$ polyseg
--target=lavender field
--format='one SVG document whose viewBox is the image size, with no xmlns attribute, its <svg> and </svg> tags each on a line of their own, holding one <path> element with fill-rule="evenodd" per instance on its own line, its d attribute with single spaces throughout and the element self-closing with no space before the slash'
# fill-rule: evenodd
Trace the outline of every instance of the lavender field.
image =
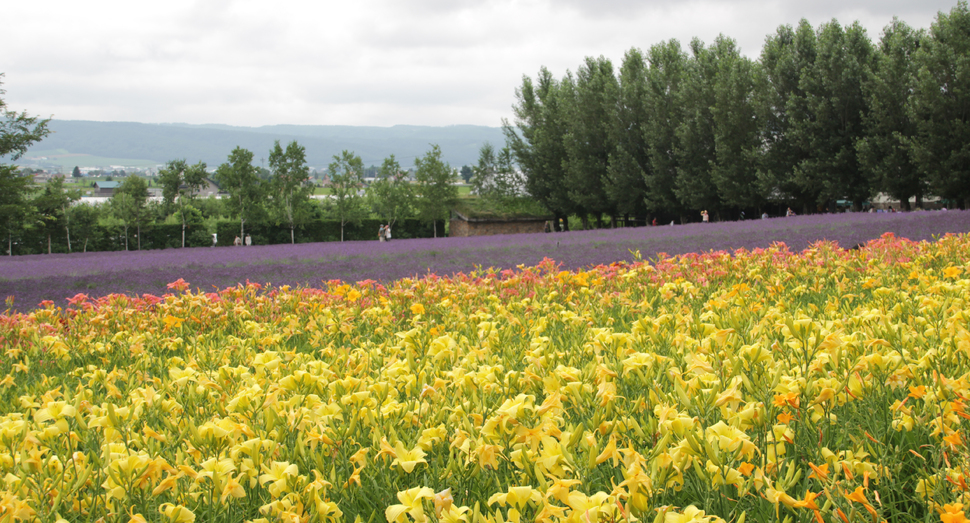
<svg viewBox="0 0 970 523">
<path fill-rule="evenodd" d="M 793 250 L 801 250 L 818 240 L 832 240 L 847 248 L 874 239 L 887 232 L 914 240 L 929 240 L 946 233 L 970 233 L 970 211 L 922 212 L 887 214 L 831 214 L 718 223 L 600 230 L 547 234 L 528 234 L 467 238 L 451 238 L 311 244 L 204 248 L 21 256 L 0 258 L 0 298 L 13 296 L 13 310 L 27 311 L 47 299 L 63 307 L 69 298 L 81 292 L 93 298 L 115 293 L 160 295 L 168 292 L 165 285 L 180 278 L 203 290 L 219 289 L 250 281 L 266 284 L 320 286 L 329 279 L 354 282 L 367 279 L 385 281 L 430 274 L 447 275 L 483 268 L 511 268 L 521 264 L 533 265 L 548 257 L 569 269 L 632 259 L 631 251 L 639 250 L 645 259 L 664 252 L 671 255 L 714 250 L 754 249 L 782 241 Z"/>
</svg>

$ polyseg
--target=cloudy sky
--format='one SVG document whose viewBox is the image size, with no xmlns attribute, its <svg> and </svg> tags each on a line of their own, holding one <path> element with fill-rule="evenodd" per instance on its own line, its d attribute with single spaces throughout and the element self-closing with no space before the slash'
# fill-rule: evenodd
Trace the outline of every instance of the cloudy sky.
<svg viewBox="0 0 970 523">
<path fill-rule="evenodd" d="M 757 58 L 766 35 L 806 17 L 815 26 L 834 18 L 844 25 L 859 20 L 874 41 L 894 15 L 915 27 L 929 27 L 939 10 L 949 11 L 957 0 L 783 0 L 761 1 L 733 0 L 380 0 L 334 1 L 166 0 L 153 2 L 93 0 L 35 0 L 31 2 L 8 2 L 3 9 L 4 28 L 0 33 L 0 65 L 8 108 L 68 120 L 209 123 L 254 126 L 277 124 L 392 125 L 500 125 L 502 117 L 510 117 L 515 91 L 523 75 L 534 76 L 542 65 L 558 76 L 577 67 L 585 56 L 606 56 L 618 66 L 626 50 L 676 38 L 685 44 L 695 36 L 710 43 L 720 32 L 737 40 L 744 54 Z"/>
</svg>

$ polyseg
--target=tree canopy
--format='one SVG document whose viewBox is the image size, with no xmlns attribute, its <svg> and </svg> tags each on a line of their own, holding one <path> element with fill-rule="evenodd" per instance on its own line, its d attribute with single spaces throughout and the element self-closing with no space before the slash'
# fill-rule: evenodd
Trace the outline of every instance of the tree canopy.
<svg viewBox="0 0 970 523">
<path fill-rule="evenodd" d="M 963 0 L 948 13 L 940 13 L 928 31 L 916 31 L 893 19 L 875 45 L 858 22 L 844 26 L 834 20 L 814 27 L 805 19 L 795 26 L 783 25 L 767 38 L 757 61 L 745 57 L 733 39 L 722 35 L 708 45 L 695 38 L 685 50 L 676 39 L 659 43 L 646 50 L 630 49 L 617 71 L 607 58 L 585 58 L 576 70 L 556 79 L 543 67 L 535 78 L 525 77 L 515 92 L 514 120 L 502 122 L 507 144 L 525 179 L 526 191 L 555 215 L 576 214 L 585 221 L 605 215 L 697 219 L 703 209 L 723 219 L 785 206 L 813 212 L 851 206 L 858 210 L 879 193 L 891 194 L 906 209 L 912 197 L 919 203 L 930 194 L 965 208 L 970 202 L 970 11 Z"/>
</svg>

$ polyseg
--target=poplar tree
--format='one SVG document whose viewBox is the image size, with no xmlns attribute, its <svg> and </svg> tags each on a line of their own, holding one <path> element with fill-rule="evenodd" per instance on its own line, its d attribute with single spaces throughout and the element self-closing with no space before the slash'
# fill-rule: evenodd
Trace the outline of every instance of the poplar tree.
<svg viewBox="0 0 970 523">
<path fill-rule="evenodd" d="M 516 103 L 513 107 L 514 125 L 507 120 L 503 120 L 503 134 L 517 164 L 524 174 L 526 191 L 548 209 L 555 216 L 554 227 L 559 230 L 559 219 L 566 218 L 577 209 L 576 204 L 570 199 L 563 166 L 567 156 L 563 140 L 567 126 L 564 114 L 563 100 L 560 94 L 560 84 L 544 66 L 534 81 L 525 75 L 522 84 L 516 91 Z"/>
<path fill-rule="evenodd" d="M 574 78 L 570 75 L 563 79 L 561 86 L 566 112 L 567 131 L 563 137 L 566 155 L 563 165 L 565 169 L 565 180 L 569 196 L 578 208 L 584 228 L 588 228 L 588 215 L 592 214 L 600 225 L 604 214 L 615 216 L 615 207 L 607 194 L 604 181 L 607 177 L 609 154 L 615 150 L 611 137 L 611 118 L 618 89 L 611 62 L 603 57 L 595 58 L 587 57 Z"/>
<path fill-rule="evenodd" d="M 918 67 L 916 88 L 911 99 L 911 111 L 917 122 L 917 137 L 912 141 L 914 157 L 935 194 L 956 203 L 963 209 L 970 203 L 970 11 L 966 2 L 961 2 L 948 13 L 940 13 L 930 28 L 929 35 L 915 56 Z"/>
<path fill-rule="evenodd" d="M 716 41 L 717 55 L 716 76 L 714 85 L 715 102 L 711 110 L 715 149 L 715 159 L 712 165 L 711 179 L 724 205 L 743 211 L 746 207 L 759 211 L 765 199 L 757 178 L 761 146 L 760 133 L 761 122 L 758 118 L 758 109 L 755 99 L 757 92 L 765 85 L 762 70 L 759 64 L 743 56 L 733 40 L 720 36 Z"/>
<path fill-rule="evenodd" d="M 682 217 L 684 209 L 674 192 L 678 163 L 676 155 L 677 141 L 676 132 L 684 118 L 685 108 L 681 106 L 679 98 L 686 72 L 687 57 L 676 38 L 650 47 L 648 54 L 647 89 L 646 104 L 650 119 L 643 132 L 650 156 L 650 169 L 645 173 L 647 207 L 653 212 Z"/>
<path fill-rule="evenodd" d="M 648 145 L 644 137 L 644 130 L 650 119 L 647 106 L 646 60 L 640 50 L 633 48 L 626 53 L 620 69 L 615 97 L 616 101 L 612 108 L 609 131 L 613 148 L 609 153 L 607 170 L 603 187 L 618 213 L 646 217 L 647 211 L 646 201 L 647 191 L 646 178 L 650 168 L 650 161 Z"/>
<path fill-rule="evenodd" d="M 856 23 L 843 29 L 835 20 L 821 26 L 818 32 L 816 59 L 811 67 L 803 69 L 800 84 L 805 90 L 805 116 L 795 121 L 793 133 L 807 156 L 795 165 L 794 180 L 806 195 L 810 195 L 816 205 L 824 209 L 826 203 L 843 198 L 850 200 L 856 210 L 861 210 L 862 203 L 870 196 L 871 186 L 859 163 L 856 144 L 863 134 L 863 120 L 867 107 L 862 85 L 864 79 L 870 72 L 873 53 L 872 45 L 861 25 Z"/>
<path fill-rule="evenodd" d="M 715 213 L 719 211 L 721 202 L 711 176 L 711 167 L 715 159 L 715 141 L 712 108 L 715 103 L 715 91 L 714 84 L 717 71 L 717 51 L 713 48 L 708 50 L 699 39 L 693 39 L 690 45 L 691 55 L 687 61 L 683 81 L 674 98 L 683 111 L 681 120 L 675 130 L 674 156 L 676 164 L 674 192 L 682 206 L 697 212 L 708 209 Z"/>
<path fill-rule="evenodd" d="M 773 35 L 768 36 L 759 59 L 765 75 L 765 86 L 758 92 L 757 101 L 762 146 L 759 161 L 758 178 L 762 193 L 778 201 L 786 201 L 790 205 L 805 211 L 815 204 L 815 197 L 802 187 L 793 176 L 799 163 L 808 158 L 809 152 L 797 138 L 795 129 L 799 122 L 808 118 L 807 95 L 801 85 L 802 71 L 813 68 L 816 57 L 816 33 L 807 20 L 802 19 L 796 29 L 788 25 L 779 27 Z"/>
<path fill-rule="evenodd" d="M 910 210 L 909 199 L 914 196 L 919 207 L 926 189 L 925 177 L 914 160 L 912 142 L 916 135 L 917 127 L 910 108 L 910 95 L 915 88 L 917 65 L 915 58 L 922 36 L 921 31 L 915 31 L 903 22 L 895 18 L 884 30 L 874 60 L 872 74 L 867 77 L 863 85 L 868 105 L 868 111 L 864 119 L 864 134 L 856 144 L 861 165 L 874 187 L 899 200 L 903 211 Z"/>
</svg>

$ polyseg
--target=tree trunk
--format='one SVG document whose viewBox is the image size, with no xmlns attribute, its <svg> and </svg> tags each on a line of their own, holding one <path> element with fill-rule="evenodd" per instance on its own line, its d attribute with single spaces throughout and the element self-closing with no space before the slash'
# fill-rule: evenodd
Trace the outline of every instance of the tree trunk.
<svg viewBox="0 0 970 523">
<path fill-rule="evenodd" d="M 128 245 L 128 226 L 126 225 L 124 229 L 125 235 L 125 251 L 127 251 L 129 250 Z"/>
<path fill-rule="evenodd" d="M 85 237 L 84 242 L 83 252 L 86 253 L 86 248 L 88 241 L 87 237 L 86 239 Z"/>
<path fill-rule="evenodd" d="M 69 224 L 69 208 L 62 208 L 62 212 L 64 213 L 65 221 L 65 227 L 67 243 L 68 251 L 70 253 L 72 252 L 72 248 L 71 244 Z"/>
<path fill-rule="evenodd" d="M 48 254 L 50 254 L 52 253 L 51 246 L 51 236 L 52 235 L 48 234 Z"/>
<path fill-rule="evenodd" d="M 12 257 L 12 234 L 8 232 L 8 255 Z"/>
<path fill-rule="evenodd" d="M 344 240 L 344 223 L 345 222 L 341 221 L 341 242 L 345 241 Z"/>
<path fill-rule="evenodd" d="M 295 239 L 294 228 L 292 224 L 290 228 L 291 232 L 291 244 L 294 244 L 295 246 Z"/>
<path fill-rule="evenodd" d="M 140 233 L 140 224 L 139 224 L 136 229 L 136 235 L 138 239 L 137 242 L 137 250 L 141 251 L 140 250 L 140 242 L 141 238 Z"/>
<path fill-rule="evenodd" d="M 433 220 L 433 224 L 434 238 L 437 238 L 436 231 L 436 220 Z"/>
<path fill-rule="evenodd" d="M 181 247 L 185 249 L 185 231 L 186 227 L 184 219 L 184 215 L 183 217 L 182 228 L 182 238 Z"/>
</svg>

